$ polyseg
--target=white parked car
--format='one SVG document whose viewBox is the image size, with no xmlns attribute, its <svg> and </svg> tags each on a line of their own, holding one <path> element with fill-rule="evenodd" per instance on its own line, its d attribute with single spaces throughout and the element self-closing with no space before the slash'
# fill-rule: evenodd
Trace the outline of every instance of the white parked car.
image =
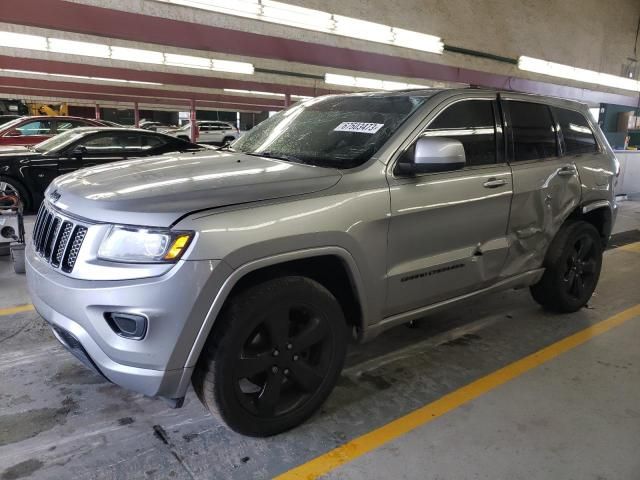
<svg viewBox="0 0 640 480">
<path fill-rule="evenodd" d="M 240 133 L 238 129 L 228 122 L 214 121 L 196 121 L 199 132 L 197 143 L 201 143 L 205 144 L 209 143 L 224 144 L 235 140 L 240 137 Z M 191 124 L 187 123 L 178 129 L 166 130 L 163 132 L 189 141 L 191 132 Z"/>
</svg>

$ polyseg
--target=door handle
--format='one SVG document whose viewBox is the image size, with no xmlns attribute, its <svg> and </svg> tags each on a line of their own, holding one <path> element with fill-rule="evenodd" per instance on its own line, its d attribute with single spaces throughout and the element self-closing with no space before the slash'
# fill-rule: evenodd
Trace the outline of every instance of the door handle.
<svg viewBox="0 0 640 480">
<path fill-rule="evenodd" d="M 501 179 L 491 178 L 482 184 L 486 188 L 497 188 L 506 185 L 507 181 L 504 179 Z"/>
<path fill-rule="evenodd" d="M 575 167 L 572 165 L 567 165 L 561 168 L 560 168 L 558 172 L 558 176 L 572 176 L 576 175 L 577 171 Z"/>
</svg>

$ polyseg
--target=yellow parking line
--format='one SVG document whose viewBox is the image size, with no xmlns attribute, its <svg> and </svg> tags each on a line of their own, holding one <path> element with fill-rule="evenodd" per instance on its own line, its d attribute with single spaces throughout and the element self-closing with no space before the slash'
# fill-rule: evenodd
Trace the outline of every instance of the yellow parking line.
<svg viewBox="0 0 640 480">
<path fill-rule="evenodd" d="M 30 304 L 26 305 L 22 305 L 8 308 L 0 309 L 0 316 L 5 316 L 12 315 L 18 313 L 30 311 L 34 310 L 34 306 Z"/>
<path fill-rule="evenodd" d="M 627 321 L 640 315 L 640 303 L 605 320 L 591 326 L 515 362 L 473 382 L 377 429 L 363 435 L 312 460 L 280 475 L 274 480 L 313 480 L 429 422 L 471 401 L 511 380 L 608 331 L 621 325 Z"/>
<path fill-rule="evenodd" d="M 636 242 L 634 243 L 628 244 L 620 247 L 617 249 L 631 252 L 640 253 L 640 242 Z"/>
</svg>

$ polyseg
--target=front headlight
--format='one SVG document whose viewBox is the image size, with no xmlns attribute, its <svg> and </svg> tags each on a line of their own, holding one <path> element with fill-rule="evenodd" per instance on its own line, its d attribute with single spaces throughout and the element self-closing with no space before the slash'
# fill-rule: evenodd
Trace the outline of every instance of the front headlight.
<svg viewBox="0 0 640 480">
<path fill-rule="evenodd" d="M 130 263 L 169 263 L 177 261 L 187 249 L 193 236 L 193 232 L 175 231 L 160 229 L 153 229 L 119 226 L 112 226 L 110 230 L 102 242 L 98 252 L 98 258 L 108 261 Z"/>
</svg>

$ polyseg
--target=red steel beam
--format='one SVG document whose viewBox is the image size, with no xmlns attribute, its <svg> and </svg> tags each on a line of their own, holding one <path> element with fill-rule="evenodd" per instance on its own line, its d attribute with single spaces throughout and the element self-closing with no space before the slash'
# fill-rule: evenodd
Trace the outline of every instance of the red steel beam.
<svg viewBox="0 0 640 480">
<path fill-rule="evenodd" d="M 28 96 L 51 97 L 80 100 L 110 102 L 133 103 L 137 100 L 140 101 L 139 97 L 116 96 L 86 92 L 53 91 L 48 89 L 42 90 L 29 88 L 13 87 L 8 88 L 0 86 L 0 94 L 11 94 Z M 250 111 L 259 112 L 265 110 L 263 108 L 242 104 L 219 102 L 198 101 L 198 105 L 204 108 L 213 108 L 222 110 L 239 111 Z M 162 98 L 145 98 L 142 103 L 172 107 L 186 112 L 189 108 L 189 102 L 181 100 Z M 269 110 L 279 110 L 283 107 L 270 107 Z"/>
<path fill-rule="evenodd" d="M 201 88 L 214 88 L 219 89 L 230 88 L 248 90 L 266 91 L 284 94 L 289 92 L 295 95 L 316 96 L 331 93 L 330 90 L 299 86 L 285 86 L 277 84 L 251 81 L 219 78 L 203 76 L 152 71 L 147 71 L 113 67 L 89 65 L 85 64 L 29 58 L 22 58 L 0 55 L 0 68 L 21 70 L 59 74 L 66 74 L 107 78 L 113 78 L 136 81 L 142 81 Z"/>
<path fill-rule="evenodd" d="M 389 55 L 311 43 L 303 41 L 228 29 L 135 13 L 127 12 L 57 0 L 1 0 L 0 20 L 5 22 L 127 40 L 245 56 L 250 56 L 360 71 L 417 78 L 469 83 L 491 87 L 554 95 L 597 103 L 602 102 L 636 106 L 637 96 L 613 94 L 543 82 L 518 79 L 513 77 L 454 67 Z"/>
<path fill-rule="evenodd" d="M 262 110 L 269 109 L 281 109 L 283 105 L 282 101 L 277 99 L 267 99 L 256 97 L 246 97 L 218 94 L 210 94 L 198 92 L 184 92 L 141 87 L 89 84 L 64 81 L 10 77 L 0 77 L 0 86 L 4 86 L 5 91 L 12 87 L 37 89 L 55 91 L 60 93 L 69 92 L 83 92 L 113 96 L 121 95 L 139 99 L 139 101 L 144 101 L 145 97 L 182 100 L 188 103 L 191 99 L 201 101 L 241 104 L 245 104 L 253 110 L 260 106 Z"/>
</svg>

